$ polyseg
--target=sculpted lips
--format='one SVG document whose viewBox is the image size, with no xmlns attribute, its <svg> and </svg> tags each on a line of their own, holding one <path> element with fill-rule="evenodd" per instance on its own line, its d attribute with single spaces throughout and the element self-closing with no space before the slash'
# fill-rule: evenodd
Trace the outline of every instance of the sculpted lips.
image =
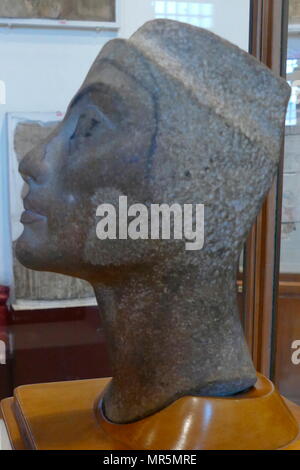
<svg viewBox="0 0 300 470">
<path fill-rule="evenodd" d="M 29 224 L 44 220 L 45 220 L 45 216 L 38 214 L 29 210 L 27 210 L 23 212 L 20 220 L 22 224 Z"/>
<path fill-rule="evenodd" d="M 24 207 L 25 211 L 22 214 L 20 221 L 24 224 L 30 224 L 45 220 L 46 217 L 38 212 L 25 198 L 24 201 Z"/>
</svg>

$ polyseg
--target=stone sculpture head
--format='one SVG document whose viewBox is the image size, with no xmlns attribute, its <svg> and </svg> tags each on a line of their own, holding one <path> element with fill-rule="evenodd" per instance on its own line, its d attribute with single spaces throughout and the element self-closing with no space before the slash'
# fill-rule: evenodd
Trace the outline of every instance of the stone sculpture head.
<svg viewBox="0 0 300 470">
<path fill-rule="evenodd" d="M 24 231 L 17 243 L 17 256 L 24 265 L 33 269 L 57 272 L 86 279 L 94 285 L 108 336 L 114 372 L 114 379 L 104 401 L 107 416 L 118 422 L 134 420 L 153 412 L 185 394 L 230 395 L 255 384 L 256 377 L 240 327 L 235 300 L 235 275 L 238 258 L 248 232 L 272 183 L 278 165 L 285 113 L 290 91 L 286 83 L 245 52 L 205 30 L 169 20 L 155 20 L 146 24 L 128 40 L 112 40 L 102 49 L 81 88 L 71 103 L 63 121 L 45 143 L 28 154 L 21 163 L 20 172 L 29 185 L 29 192 L 24 201 L 26 211 L 23 215 Z M 119 195 L 127 195 L 129 204 L 205 204 L 205 242 L 202 250 L 186 251 L 184 240 L 99 240 L 96 235 L 96 209 L 101 203 L 112 204 L 118 208 Z"/>
</svg>

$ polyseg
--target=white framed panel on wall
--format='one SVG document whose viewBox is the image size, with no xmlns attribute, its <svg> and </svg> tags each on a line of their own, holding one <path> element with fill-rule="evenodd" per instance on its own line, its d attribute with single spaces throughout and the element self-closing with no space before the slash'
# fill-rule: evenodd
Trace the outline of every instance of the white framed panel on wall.
<svg viewBox="0 0 300 470">
<path fill-rule="evenodd" d="M 76 307 L 96 305 L 94 293 L 90 285 L 84 281 L 66 276 L 52 273 L 33 271 L 22 266 L 15 257 L 15 244 L 23 230 L 23 226 L 20 222 L 20 218 L 23 211 L 23 203 L 22 198 L 26 197 L 27 187 L 20 175 L 18 169 L 19 164 L 24 156 L 48 137 L 55 129 L 64 116 L 64 112 L 53 112 L 37 113 L 31 112 L 29 113 L 14 113 L 8 114 L 7 119 L 9 166 L 10 209 L 11 233 L 13 252 L 13 270 L 14 276 L 11 297 L 11 301 L 15 310 Z"/>
</svg>

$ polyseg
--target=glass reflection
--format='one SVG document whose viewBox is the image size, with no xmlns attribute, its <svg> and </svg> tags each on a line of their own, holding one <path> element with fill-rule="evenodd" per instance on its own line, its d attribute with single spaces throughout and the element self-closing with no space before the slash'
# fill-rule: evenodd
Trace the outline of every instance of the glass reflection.
<svg viewBox="0 0 300 470">
<path fill-rule="evenodd" d="M 210 3 L 199 3 L 199 1 L 170 1 L 167 0 L 163 1 L 154 1 L 155 11 L 155 18 L 165 18 L 179 21 L 191 24 L 195 26 L 202 27 L 208 29 L 212 28 L 213 24 L 214 6 Z"/>
<path fill-rule="evenodd" d="M 286 68 L 287 80 L 292 90 L 286 118 L 285 147 L 283 181 L 282 218 L 281 241 L 281 250 L 278 307 L 275 366 L 275 379 L 283 395 L 300 404 L 300 364 L 295 359 L 295 344 L 300 344 L 300 50 L 300 0 L 289 0 L 289 26 L 287 59 Z"/>
</svg>

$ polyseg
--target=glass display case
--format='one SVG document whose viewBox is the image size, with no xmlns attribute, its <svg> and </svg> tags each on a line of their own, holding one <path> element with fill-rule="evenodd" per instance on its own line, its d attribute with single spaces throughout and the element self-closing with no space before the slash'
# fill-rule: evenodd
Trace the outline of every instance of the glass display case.
<svg viewBox="0 0 300 470">
<path fill-rule="evenodd" d="M 54 117 L 61 118 L 70 100 L 77 89 L 103 44 L 115 37 L 128 37 L 147 20 L 158 18 L 169 18 L 209 29 L 253 54 L 279 75 L 285 75 L 292 88 L 286 121 L 285 145 L 281 167 L 263 208 L 250 233 L 238 267 L 237 294 L 243 326 L 256 369 L 275 380 L 282 394 L 300 404 L 300 193 L 298 185 L 300 178 L 300 0 L 200 0 L 174 1 L 127 0 L 118 5 L 118 21 L 113 29 L 71 31 L 53 28 L 47 30 L 18 27 L 2 35 L 0 43 L 0 52 L 3 56 L 2 68 L 7 89 L 17 99 L 12 105 L 9 97 L 0 118 L 4 132 L 0 134 L 1 144 L 8 160 L 17 156 L 17 145 L 11 123 L 16 114 L 22 125 L 30 120 L 31 129 L 22 127 L 26 140 L 36 141 L 36 121 L 42 126 Z M 4 308 L 7 292 L 2 297 L 0 323 L 0 340 L 5 346 L 5 357 L 0 364 L 0 397 L 11 395 L 14 387 L 23 384 L 110 376 L 111 373 L 100 316 L 90 291 L 81 296 L 76 294 L 77 286 L 54 278 L 52 287 L 45 291 L 45 283 L 52 282 L 48 275 L 43 280 L 24 271 L 11 278 L 11 307 Z M 34 292 L 34 299 L 15 299 L 16 292 Z M 12 201 L 16 199 L 15 174 L 10 174 Z M 59 299 L 52 295 L 54 288 L 65 293 Z M 13 266 L 13 258 L 7 250 L 6 262 Z M 26 68 L 25 75 L 22 55 L 32 66 Z M 25 85 L 32 95 L 19 91 Z M 36 55 L 41 57 L 40 66 L 36 65 Z M 7 233 L 11 235 L 15 229 L 6 227 Z M 77 70 L 81 60 L 83 69 Z M 38 294 L 43 285 L 43 296 Z M 16 279 L 23 284 L 15 286 Z M 61 42 L 65 42 L 65 48 L 61 48 Z M 36 117 L 39 112 L 43 119 Z"/>
<path fill-rule="evenodd" d="M 250 20 L 250 0 L 227 0 L 225 9 L 223 0 L 177 0 L 169 1 L 137 0 L 115 1 L 106 0 L 101 2 L 103 13 L 113 11 L 117 13 L 116 18 L 96 18 L 101 25 L 93 23 L 93 10 L 87 11 L 89 3 L 93 9 L 95 2 L 85 2 L 84 19 L 78 24 L 79 17 L 67 16 L 62 2 L 58 2 L 57 11 L 46 9 L 28 13 L 29 3 L 14 11 L 19 2 L 8 2 L 1 14 L 9 18 L 1 22 L 3 33 L 0 43 L 0 52 L 3 56 L 2 67 L 10 93 L 14 95 L 16 102 L 7 101 L 4 111 L 6 120 L 2 140 L 8 142 L 4 150 L 7 157 L 7 172 L 9 176 L 9 212 L 10 220 L 9 235 L 12 239 L 12 254 L 6 261 L 12 272 L 10 290 L 10 306 L 6 311 L 2 325 L 6 364 L 0 367 L 0 385 L 2 397 L 10 395 L 15 387 L 24 384 L 103 377 L 111 375 L 103 330 L 92 289 L 81 281 L 49 273 L 35 272 L 22 267 L 14 257 L 14 244 L 22 229 L 19 219 L 22 208 L 21 196 L 26 189 L 17 169 L 20 161 L 29 150 L 48 135 L 63 117 L 67 106 L 74 94 L 79 88 L 93 61 L 105 43 L 116 37 L 127 38 L 148 20 L 159 18 L 166 18 L 184 22 L 213 31 L 248 51 Z M 243 301 L 241 293 L 239 300 L 242 313 Z M 8 29 L 7 24 L 14 22 L 14 28 Z M 84 2 L 78 2 L 79 10 Z M 112 19 L 118 19 L 112 26 Z M 240 278 L 240 292 L 243 284 Z"/>
<path fill-rule="evenodd" d="M 274 353 L 275 379 L 283 395 L 300 404 L 300 193 L 299 189 L 300 181 L 300 0 L 290 0 L 289 9 L 286 62 L 286 78 L 291 87 L 291 95 L 286 120 L 284 156 L 282 178 L 282 195 L 281 228 L 278 303 L 278 309 L 276 325 L 276 341 Z"/>
</svg>

